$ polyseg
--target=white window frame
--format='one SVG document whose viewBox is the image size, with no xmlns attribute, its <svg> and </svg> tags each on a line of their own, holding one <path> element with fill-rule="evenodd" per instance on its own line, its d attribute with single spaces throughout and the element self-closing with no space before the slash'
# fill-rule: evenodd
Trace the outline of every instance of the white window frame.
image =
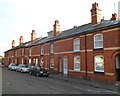
<svg viewBox="0 0 120 96">
<path fill-rule="evenodd" d="M 50 45 L 50 53 L 54 53 L 54 47 L 53 43 L 51 44 Z"/>
<path fill-rule="evenodd" d="M 97 72 L 104 72 L 104 56 L 102 55 L 97 55 L 95 56 L 94 57 L 94 71 Z M 101 63 L 96 61 L 96 57 L 102 57 L 103 59 L 103 63 L 102 61 L 103 66 L 103 70 L 98 70 L 97 68 L 97 64 Z"/>
<path fill-rule="evenodd" d="M 103 34 L 95 34 L 94 37 L 94 49 L 96 49 L 103 48 Z M 102 35 L 101 40 L 96 40 L 96 36 L 98 36 L 101 35 L 101 37 Z M 96 42 L 98 44 L 100 44 L 101 41 L 102 43 L 102 45 L 100 46 L 96 46 Z"/>
<path fill-rule="evenodd" d="M 41 55 L 44 55 L 44 46 L 41 46 Z"/>
<path fill-rule="evenodd" d="M 74 71 L 80 71 L 80 67 L 81 69 L 80 64 L 80 56 L 75 56 L 74 58 Z M 76 64 L 79 64 L 79 69 L 77 69 L 75 68 Z M 75 59 L 78 58 L 79 58 L 79 62 L 76 62 Z"/>
<path fill-rule="evenodd" d="M 54 58 L 52 57 L 52 58 L 50 58 L 50 68 L 54 68 L 54 66 L 51 66 L 53 64 L 54 65 Z M 51 62 L 51 59 L 53 59 L 53 61 Z M 51 63 L 53 63 L 51 64 Z"/>
<path fill-rule="evenodd" d="M 30 47 L 29 50 L 29 56 L 31 56 L 32 49 Z"/>
<path fill-rule="evenodd" d="M 22 50 L 22 57 L 24 54 L 24 47 Z"/>
<path fill-rule="evenodd" d="M 15 52 L 15 56 L 17 56 L 17 49 Z"/>
<path fill-rule="evenodd" d="M 80 38 L 75 38 L 73 41 L 74 49 L 73 47 L 74 51 L 80 51 Z"/>
</svg>

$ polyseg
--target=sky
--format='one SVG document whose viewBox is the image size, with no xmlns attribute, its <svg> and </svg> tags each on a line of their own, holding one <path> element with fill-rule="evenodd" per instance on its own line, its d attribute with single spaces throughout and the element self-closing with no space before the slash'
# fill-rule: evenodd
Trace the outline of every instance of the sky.
<svg viewBox="0 0 120 96">
<path fill-rule="evenodd" d="M 47 32 L 53 30 L 53 25 L 55 20 L 59 20 L 60 24 L 60 27 L 61 31 L 66 30 L 71 28 L 75 25 L 78 26 L 92 22 L 91 21 L 91 13 L 90 11 L 92 7 L 92 4 L 96 2 L 99 4 L 99 8 L 102 10 L 101 13 L 101 18 L 103 18 L 103 15 L 105 20 L 109 20 L 111 17 L 113 15 L 111 14 L 116 12 L 118 15 L 118 1 L 120 1 L 120 0 L 0 0 L 0 55 L 4 56 L 4 52 L 11 48 L 12 39 L 13 40 L 15 40 L 15 44 L 16 46 L 19 45 L 19 40 L 20 36 L 23 36 L 24 40 L 24 42 L 30 41 L 31 39 L 31 34 L 32 30 L 35 30 L 36 32 L 37 37 L 44 36 L 42 37 L 47 36 Z"/>
</svg>

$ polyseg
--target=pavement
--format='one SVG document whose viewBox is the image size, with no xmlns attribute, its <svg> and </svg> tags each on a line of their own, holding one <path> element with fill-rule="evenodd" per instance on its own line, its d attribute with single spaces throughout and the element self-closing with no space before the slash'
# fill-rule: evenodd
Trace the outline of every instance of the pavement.
<svg viewBox="0 0 120 96">
<path fill-rule="evenodd" d="M 116 94 L 120 94 L 120 82 L 114 83 L 107 83 L 93 80 L 86 80 L 78 77 L 68 76 L 70 75 L 65 76 L 67 75 L 63 75 L 56 73 L 52 72 L 51 74 L 50 72 L 50 77 L 56 79 L 58 79 L 70 82 L 75 82 L 79 84 L 88 85 L 96 88 L 100 88 L 104 89 L 109 90 Z"/>
</svg>

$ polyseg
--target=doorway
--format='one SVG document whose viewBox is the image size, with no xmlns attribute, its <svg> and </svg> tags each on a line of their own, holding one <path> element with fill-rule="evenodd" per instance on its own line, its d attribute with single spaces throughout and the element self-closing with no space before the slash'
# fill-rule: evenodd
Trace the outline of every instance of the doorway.
<svg viewBox="0 0 120 96">
<path fill-rule="evenodd" d="M 64 59 L 63 61 L 64 65 L 64 75 L 67 75 L 68 73 L 68 59 Z"/>
<path fill-rule="evenodd" d="M 60 75 L 62 72 L 62 60 L 60 56 L 59 58 L 59 63 L 58 66 Z"/>
<path fill-rule="evenodd" d="M 117 81 L 120 81 L 120 54 L 116 56 L 116 71 L 117 77 Z"/>
</svg>

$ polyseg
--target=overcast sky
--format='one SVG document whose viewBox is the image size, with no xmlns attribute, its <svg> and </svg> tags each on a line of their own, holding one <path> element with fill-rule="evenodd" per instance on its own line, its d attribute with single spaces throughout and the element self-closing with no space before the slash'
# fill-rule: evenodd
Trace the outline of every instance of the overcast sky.
<svg viewBox="0 0 120 96">
<path fill-rule="evenodd" d="M 47 32 L 53 30 L 53 25 L 55 20 L 59 20 L 60 22 L 61 27 L 61 31 L 72 28 L 75 25 L 79 26 L 85 24 L 90 23 L 91 21 L 91 15 L 90 10 L 92 7 L 92 3 L 96 2 L 99 3 L 99 6 L 102 11 L 101 12 L 101 17 L 105 16 L 103 17 L 107 20 L 111 19 L 112 13 L 118 13 L 118 1 L 120 1 L 120 0 L 0 0 L 0 55 L 4 56 L 3 52 L 11 48 L 11 44 L 12 40 L 15 40 L 16 46 L 19 45 L 19 40 L 20 36 L 23 36 L 24 38 L 24 42 L 31 40 L 31 33 L 33 29 L 36 30 L 37 36 L 38 37 L 43 36 L 47 36 Z"/>
</svg>

